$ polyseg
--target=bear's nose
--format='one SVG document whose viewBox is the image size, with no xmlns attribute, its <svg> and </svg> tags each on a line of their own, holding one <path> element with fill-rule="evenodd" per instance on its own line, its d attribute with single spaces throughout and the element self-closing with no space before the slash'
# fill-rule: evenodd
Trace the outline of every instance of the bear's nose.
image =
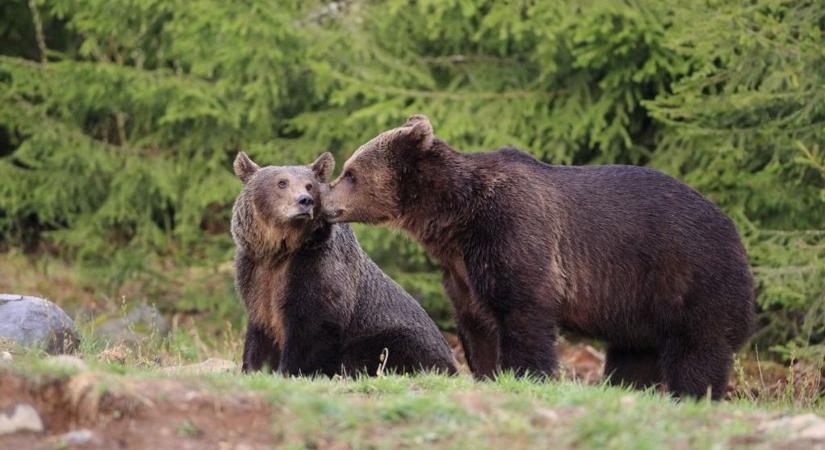
<svg viewBox="0 0 825 450">
<path fill-rule="evenodd" d="M 314 201 L 312 197 L 308 195 L 305 194 L 298 197 L 297 202 L 299 205 L 306 208 L 314 205 Z"/>
</svg>

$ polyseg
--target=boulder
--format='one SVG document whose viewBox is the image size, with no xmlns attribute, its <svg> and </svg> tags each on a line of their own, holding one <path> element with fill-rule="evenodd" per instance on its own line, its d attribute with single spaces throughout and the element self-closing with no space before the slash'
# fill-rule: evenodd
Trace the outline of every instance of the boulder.
<svg viewBox="0 0 825 450">
<path fill-rule="evenodd" d="M 764 431 L 781 433 L 787 437 L 794 440 L 808 440 L 821 442 L 825 442 L 825 419 L 813 413 L 778 418 L 762 424 L 761 430 Z"/>
<path fill-rule="evenodd" d="M 132 307 L 121 317 L 112 318 L 99 325 L 94 331 L 96 336 L 106 343 L 111 344 L 124 343 L 131 344 L 140 342 L 152 336 L 164 337 L 170 330 L 169 322 L 155 307 L 145 304 L 139 304 Z"/>
<path fill-rule="evenodd" d="M 4 294 L 0 294 L 0 340 L 7 340 L 19 346 L 41 348 L 52 354 L 68 353 L 74 351 L 79 343 L 79 336 L 74 322 L 59 306 L 45 299 L 29 296 Z"/>
</svg>

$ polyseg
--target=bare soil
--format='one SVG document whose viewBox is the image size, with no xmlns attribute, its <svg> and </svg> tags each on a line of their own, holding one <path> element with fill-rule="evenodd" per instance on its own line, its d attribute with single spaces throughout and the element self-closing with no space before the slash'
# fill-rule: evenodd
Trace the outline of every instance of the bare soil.
<svg viewBox="0 0 825 450">
<path fill-rule="evenodd" d="M 34 380 L 11 373 L 0 374 L 0 411 L 11 411 L 17 403 L 31 404 L 40 414 L 46 430 L 42 433 L 24 432 L 0 436 L 0 449 L 50 449 L 66 447 L 61 441 L 61 435 L 71 430 L 90 429 L 95 436 L 81 448 L 115 449 L 119 448 L 174 449 L 247 449 L 270 448 L 278 444 L 278 438 L 272 434 L 273 407 L 260 397 L 252 394 L 214 395 L 192 380 L 165 379 L 161 380 L 129 380 L 127 385 L 121 383 L 114 389 L 104 387 L 112 381 L 93 374 L 83 373 L 70 377 L 37 376 Z"/>
</svg>

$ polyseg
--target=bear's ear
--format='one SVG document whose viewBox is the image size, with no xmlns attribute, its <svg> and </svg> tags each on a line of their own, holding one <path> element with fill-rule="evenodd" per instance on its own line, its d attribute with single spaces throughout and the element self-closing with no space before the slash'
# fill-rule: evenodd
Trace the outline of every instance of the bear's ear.
<svg viewBox="0 0 825 450">
<path fill-rule="evenodd" d="M 325 181 L 333 171 L 335 166 L 335 161 L 333 155 L 329 152 L 324 152 L 309 166 L 315 174 L 321 181 Z"/>
<path fill-rule="evenodd" d="M 259 166 L 250 159 L 246 153 L 241 151 L 236 157 L 233 166 L 234 172 L 245 185 L 251 178 L 260 168 Z"/>
<path fill-rule="evenodd" d="M 416 114 L 409 117 L 403 128 L 404 128 L 403 135 L 410 141 L 416 144 L 419 149 L 426 150 L 431 147 L 433 139 L 433 128 L 429 120 L 425 115 L 420 114 Z"/>
</svg>

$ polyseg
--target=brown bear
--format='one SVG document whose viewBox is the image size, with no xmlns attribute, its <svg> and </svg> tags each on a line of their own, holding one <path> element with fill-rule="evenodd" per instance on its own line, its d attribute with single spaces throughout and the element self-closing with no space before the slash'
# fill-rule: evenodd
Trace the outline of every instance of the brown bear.
<svg viewBox="0 0 825 450">
<path fill-rule="evenodd" d="M 415 114 L 403 126 L 382 133 L 359 148 L 345 164 L 341 175 L 323 196 L 325 214 L 334 222 L 386 223 L 408 231 L 443 265 L 445 288 L 454 305 L 459 333 L 471 369 L 477 377 L 487 377 L 502 369 L 541 377 L 552 374 L 557 364 L 554 343 L 558 329 L 605 341 L 608 347 L 605 372 L 613 382 L 642 386 L 664 382 L 675 395 L 703 396 L 709 389 L 715 399 L 725 392 L 733 355 L 750 335 L 754 305 L 753 283 L 745 252 L 733 222 L 714 205 L 685 184 L 649 168 L 618 165 L 576 167 L 548 165 L 508 147 L 488 153 L 462 154 L 435 137 L 428 118 Z"/>
<path fill-rule="evenodd" d="M 249 316 L 242 366 L 244 372 L 259 370 L 266 364 L 286 375 L 339 374 L 376 373 L 380 364 L 388 372 L 408 372 L 429 369 L 453 374 L 456 370 L 451 351 L 435 324 L 415 300 L 380 270 L 361 248 L 348 224 L 328 224 L 320 216 L 320 198 L 323 182 L 334 166 L 332 155 L 325 152 L 311 166 L 259 167 L 241 151 L 234 162 L 234 171 L 243 183 L 243 188 L 234 205 L 231 231 L 237 247 L 235 262 L 237 291 L 244 302 Z"/>
</svg>

